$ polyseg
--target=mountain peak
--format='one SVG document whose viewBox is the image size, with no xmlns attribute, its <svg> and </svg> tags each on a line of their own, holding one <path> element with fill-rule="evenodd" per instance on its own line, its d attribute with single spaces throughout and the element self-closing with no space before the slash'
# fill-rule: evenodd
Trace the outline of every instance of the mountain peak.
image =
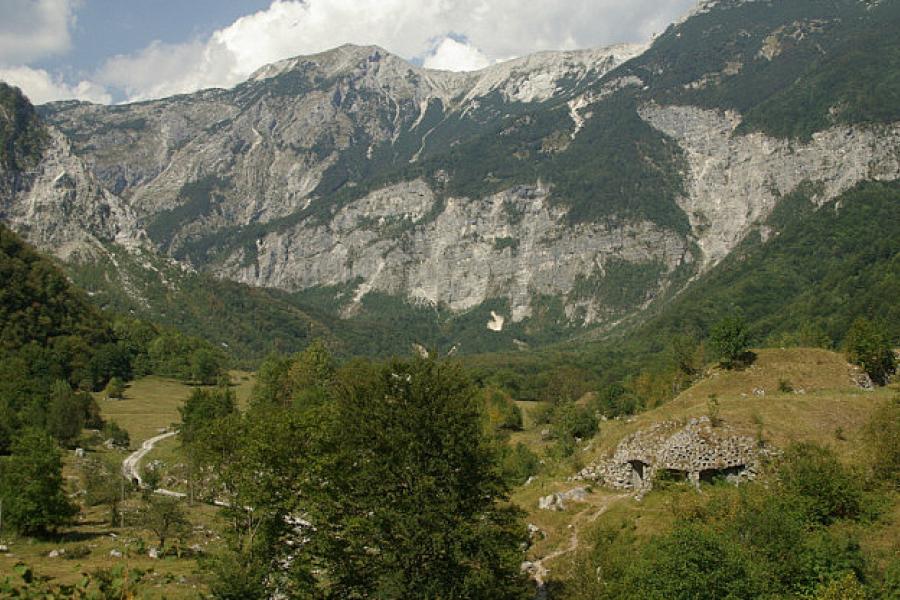
<svg viewBox="0 0 900 600">
<path fill-rule="evenodd" d="M 372 63 L 379 63 L 386 61 L 403 64 L 412 67 L 408 62 L 401 58 L 376 45 L 365 45 L 345 44 L 335 48 L 314 54 L 297 56 L 272 63 L 259 69 L 250 76 L 249 81 L 260 81 L 272 78 L 297 69 L 305 65 L 313 64 L 326 74 L 333 75 L 346 71 L 351 71 L 356 69 L 365 62 Z"/>
</svg>

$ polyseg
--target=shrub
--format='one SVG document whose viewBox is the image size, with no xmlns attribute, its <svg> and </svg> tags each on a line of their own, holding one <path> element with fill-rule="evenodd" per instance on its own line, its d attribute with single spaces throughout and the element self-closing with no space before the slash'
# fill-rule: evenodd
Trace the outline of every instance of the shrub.
<svg viewBox="0 0 900 600">
<path fill-rule="evenodd" d="M 732 315 L 724 318 L 715 325 L 710 332 L 709 345 L 716 359 L 727 368 L 733 368 L 746 356 L 749 346 L 749 335 L 746 323 L 740 315 Z"/>
<path fill-rule="evenodd" d="M 106 386 L 105 393 L 106 397 L 110 399 L 122 399 L 124 394 L 125 386 L 122 380 L 117 377 L 113 377 Z"/>
<path fill-rule="evenodd" d="M 860 317 L 853 324 L 847 334 L 845 341 L 845 346 L 850 362 L 859 365 L 870 377 L 876 385 L 885 385 L 896 369 L 896 361 L 891 347 L 881 329 L 866 319 Z"/>
<path fill-rule="evenodd" d="M 778 469 L 778 477 L 783 493 L 795 496 L 798 502 L 810 520 L 817 523 L 828 524 L 837 519 L 857 517 L 860 513 L 862 498 L 862 485 L 857 477 L 840 464 L 832 451 L 826 448 L 808 443 L 798 443 L 789 447 Z"/>
<path fill-rule="evenodd" d="M 114 447 L 126 449 L 130 446 L 130 436 L 128 432 L 122 428 L 114 421 L 109 421 L 104 424 L 102 433 L 105 440 L 110 440 Z"/>
<path fill-rule="evenodd" d="M 597 431 L 598 425 L 597 418 L 591 410 L 580 406 L 574 402 L 564 402 L 554 408 L 551 420 L 551 430 L 558 444 L 558 448 L 564 456 L 570 456 L 574 451 L 576 438 L 584 439 L 592 437 Z"/>
<path fill-rule="evenodd" d="M 630 567 L 627 579 L 632 593 L 630 597 L 665 600 L 694 600 L 727 598 L 734 599 L 748 599 L 761 597 L 764 586 L 750 554 L 728 537 L 709 528 L 698 525 L 682 525 L 670 534 L 656 539 L 646 546 L 641 560 Z"/>
<path fill-rule="evenodd" d="M 504 480 L 511 485 L 522 485 L 532 476 L 538 472 L 540 467 L 540 461 L 537 455 L 521 442 L 512 447 L 508 446 L 504 448 L 501 460 L 501 470 Z"/>
<path fill-rule="evenodd" d="M 484 391 L 486 413 L 491 429 L 498 430 L 520 431 L 523 426 L 523 418 L 521 409 L 517 406 L 509 396 L 500 390 L 493 388 Z"/>
<path fill-rule="evenodd" d="M 895 490 L 900 490 L 900 395 L 897 395 L 873 414 L 865 429 L 868 444 L 870 449 L 873 474 L 878 478 L 893 486 Z"/>
<path fill-rule="evenodd" d="M 817 589 L 814 596 L 814 600 L 866 600 L 867 597 L 865 589 L 853 573 L 846 573 L 844 576 L 832 579 L 831 581 L 821 584 Z"/>
</svg>

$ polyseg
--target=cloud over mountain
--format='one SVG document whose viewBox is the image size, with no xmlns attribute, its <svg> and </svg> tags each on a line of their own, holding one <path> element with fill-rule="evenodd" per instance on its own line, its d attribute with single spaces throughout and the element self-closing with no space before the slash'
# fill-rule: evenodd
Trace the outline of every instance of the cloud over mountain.
<svg viewBox="0 0 900 600">
<path fill-rule="evenodd" d="M 551 0 L 274 0 L 268 8 L 240 18 L 210 35 L 178 43 L 154 42 L 138 51 L 109 58 L 91 77 L 90 90 L 102 85 L 119 97 L 130 100 L 148 99 L 210 87 L 231 87 L 263 65 L 288 57 L 318 52 L 346 43 L 379 45 L 401 56 L 421 61 L 427 67 L 454 70 L 474 70 L 500 60 L 540 51 L 602 46 L 615 43 L 645 41 L 691 7 L 695 0 L 573 0 L 562 2 Z M 44 6 L 47 26 L 62 27 L 60 51 L 65 48 L 75 0 L 8 0 L 29 7 Z M 19 41 L 6 27 L 0 30 L 0 49 L 22 45 L 33 48 L 18 58 L 24 61 L 39 52 L 36 46 Z M 78 93 L 81 88 L 71 85 L 58 87 L 61 95 Z M 18 82 L 30 93 L 30 81 L 21 78 Z"/>
</svg>

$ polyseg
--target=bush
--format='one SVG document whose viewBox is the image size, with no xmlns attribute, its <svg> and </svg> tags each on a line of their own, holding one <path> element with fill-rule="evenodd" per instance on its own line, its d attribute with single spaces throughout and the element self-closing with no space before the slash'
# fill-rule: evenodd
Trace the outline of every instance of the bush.
<svg viewBox="0 0 900 600">
<path fill-rule="evenodd" d="M 185 444 L 191 444 L 203 428 L 210 425 L 216 420 L 234 413 L 236 409 L 236 399 L 234 391 L 225 387 L 219 387 L 212 389 L 194 389 L 191 395 L 179 410 L 181 417 L 180 437 Z"/>
<path fill-rule="evenodd" d="M 635 394 L 626 389 L 622 384 L 613 384 L 608 386 L 599 392 L 595 404 L 596 410 L 607 417 L 612 418 L 620 416 L 632 415 L 637 412 L 640 407 L 640 403 Z"/>
<path fill-rule="evenodd" d="M 520 431 L 523 427 L 523 418 L 521 410 L 507 394 L 495 388 L 491 388 L 484 391 L 485 408 L 489 424 L 493 430 Z"/>
<path fill-rule="evenodd" d="M 568 402 L 558 405 L 553 412 L 552 421 L 553 431 L 556 437 L 566 437 L 586 439 L 591 437 L 597 432 L 598 426 L 597 418 L 589 408 L 583 407 L 573 402 Z"/>
<path fill-rule="evenodd" d="M 508 446 L 504 448 L 501 460 L 501 470 L 504 480 L 511 485 L 523 485 L 531 476 L 536 475 L 540 468 L 540 460 L 537 455 L 521 442 L 512 447 Z"/>
<path fill-rule="evenodd" d="M 897 395 L 874 413 L 866 427 L 866 435 L 871 455 L 871 463 L 873 467 L 873 473 L 876 477 L 892 486 L 896 490 L 900 490 L 900 395 Z"/>
<path fill-rule="evenodd" d="M 105 440 L 111 440 L 111 442 L 114 447 L 126 449 L 130 446 L 130 436 L 128 432 L 122 428 L 114 421 L 109 421 L 104 424 L 102 431 L 102 434 Z"/>
<path fill-rule="evenodd" d="M 563 456 L 569 456 L 574 452 L 576 440 L 590 438 L 597 432 L 598 424 L 595 414 L 588 408 L 580 406 L 574 402 L 564 402 L 554 408 L 551 420 L 551 429 L 554 437 L 557 441 L 557 448 Z"/>
<path fill-rule="evenodd" d="M 761 597 L 764 587 L 760 573 L 748 552 L 726 536 L 711 529 L 700 525 L 682 525 L 670 534 L 654 540 L 645 549 L 641 560 L 631 566 L 627 577 L 632 598 L 641 598 L 665 600 L 689 600 L 748 599 Z"/>
<path fill-rule="evenodd" d="M 876 385 L 885 385 L 896 369 L 896 361 L 890 344 L 883 334 L 881 329 L 866 319 L 860 317 L 853 324 L 847 334 L 845 341 L 845 346 L 850 362 L 859 365 L 870 377 Z"/>
<path fill-rule="evenodd" d="M 819 586 L 814 595 L 814 600 L 866 600 L 867 597 L 865 589 L 853 573 L 847 573 L 843 576 L 832 580 Z"/>
<path fill-rule="evenodd" d="M 740 315 L 733 315 L 724 318 L 715 325 L 710 332 L 709 345 L 716 359 L 727 368 L 733 368 L 746 356 L 749 346 L 749 335 L 746 323 Z"/>
<path fill-rule="evenodd" d="M 822 524 L 828 524 L 838 519 L 856 517 L 860 514 L 863 490 L 859 479 L 840 464 L 832 451 L 826 448 L 807 443 L 798 443 L 789 447 L 778 469 L 778 479 L 783 493 L 794 496 L 810 520 Z"/>
<path fill-rule="evenodd" d="M 112 377 L 106 387 L 105 394 L 108 399 L 122 399 L 124 395 L 125 386 L 122 380 L 117 377 Z"/>
</svg>

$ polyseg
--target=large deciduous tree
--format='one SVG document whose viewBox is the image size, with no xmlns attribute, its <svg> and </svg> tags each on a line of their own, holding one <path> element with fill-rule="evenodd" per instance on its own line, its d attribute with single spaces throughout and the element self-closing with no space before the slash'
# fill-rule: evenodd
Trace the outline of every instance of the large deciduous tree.
<svg viewBox="0 0 900 600">
<path fill-rule="evenodd" d="M 455 365 L 426 359 L 395 361 L 379 366 L 362 365 L 339 374 L 328 441 L 330 450 L 324 465 L 321 492 L 309 506 L 327 576 L 326 595 L 335 598 L 527 598 L 527 587 L 519 571 L 524 530 L 518 511 L 506 504 L 507 489 L 497 469 L 497 449 L 484 432 L 480 402 L 472 385 Z"/>
<path fill-rule="evenodd" d="M 79 510 L 69 501 L 63 488 L 62 465 L 61 454 L 55 441 L 49 434 L 37 429 L 25 429 L 13 443 L 11 456 L 0 459 L 0 498 L 3 502 L 4 522 L 23 534 L 40 535 L 68 522 Z"/>
</svg>

